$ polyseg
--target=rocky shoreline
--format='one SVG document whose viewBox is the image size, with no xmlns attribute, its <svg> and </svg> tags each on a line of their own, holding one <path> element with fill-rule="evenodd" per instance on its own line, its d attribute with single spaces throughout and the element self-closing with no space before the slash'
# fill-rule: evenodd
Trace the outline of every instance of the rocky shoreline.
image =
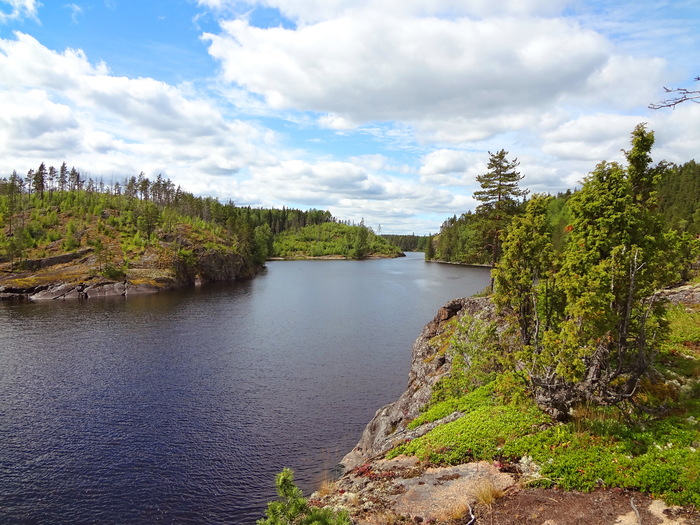
<svg viewBox="0 0 700 525">
<path fill-rule="evenodd" d="M 416 429 L 411 430 L 407 428 L 408 423 L 417 417 L 430 399 L 433 385 L 451 371 L 451 356 L 435 346 L 435 339 L 445 331 L 447 322 L 453 318 L 469 315 L 488 322 L 496 318 L 495 308 L 488 297 L 480 298 L 464 298 L 451 300 L 439 309 L 434 319 L 425 326 L 413 345 L 412 358 L 407 388 L 397 401 L 380 408 L 366 427 L 356 447 L 342 459 L 341 463 L 346 471 L 351 469 L 373 458 L 382 456 L 397 444 L 423 435 L 438 425 L 459 418 L 461 413 L 455 413 L 442 420 L 423 425 Z"/>
<path fill-rule="evenodd" d="M 366 427 L 357 445 L 341 460 L 342 474 L 333 486 L 311 494 L 310 501 L 314 505 L 348 509 L 355 525 L 373 525 L 401 523 L 421 523 L 467 525 L 482 523 L 501 525 L 562 525 L 591 523 L 616 525 L 661 524 L 700 525 L 700 513 L 694 508 L 670 507 L 647 494 L 617 489 L 599 489 L 590 493 L 566 492 L 554 489 L 528 489 L 533 467 L 525 457 L 515 464 L 482 461 L 447 467 L 431 467 L 414 457 L 399 456 L 390 460 L 384 459 L 385 454 L 396 445 L 423 435 L 437 426 L 459 418 L 463 414 L 456 412 L 441 420 L 410 429 L 408 425 L 429 401 L 434 384 L 451 371 L 451 357 L 441 346 L 441 336 L 448 328 L 447 321 L 467 315 L 486 321 L 496 320 L 497 313 L 489 297 L 456 299 L 448 302 L 424 328 L 414 344 L 407 388 L 397 401 L 380 408 Z M 700 303 L 700 285 L 687 285 L 660 293 L 672 303 Z"/>
<path fill-rule="evenodd" d="M 253 277 L 259 269 L 253 268 L 238 254 L 219 251 L 201 250 L 187 263 L 179 259 L 171 257 L 165 260 L 147 257 L 135 262 L 117 278 L 106 277 L 100 270 L 101 266 L 92 248 L 88 248 L 77 252 L 22 262 L 24 271 L 11 271 L 9 262 L 0 264 L 0 300 L 19 301 L 42 301 L 62 299 L 82 299 L 131 296 L 149 294 L 191 286 L 213 281 L 231 281 Z"/>
</svg>

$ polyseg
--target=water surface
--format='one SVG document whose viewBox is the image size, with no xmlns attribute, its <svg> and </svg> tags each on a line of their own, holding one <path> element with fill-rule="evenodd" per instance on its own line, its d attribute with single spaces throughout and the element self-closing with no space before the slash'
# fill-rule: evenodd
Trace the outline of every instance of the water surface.
<svg viewBox="0 0 700 525">
<path fill-rule="evenodd" d="M 396 399 L 405 388 L 412 344 L 422 328 L 448 299 L 474 294 L 488 285 L 488 270 L 424 262 L 420 253 L 400 259 L 361 261 L 272 261 L 265 272 L 252 280 L 139 297 L 23 304 L 0 304 L 0 523 L 255 523 L 274 494 L 274 476 L 284 465 L 294 469 L 297 481 L 308 494 L 355 443 L 377 408 Z"/>
</svg>

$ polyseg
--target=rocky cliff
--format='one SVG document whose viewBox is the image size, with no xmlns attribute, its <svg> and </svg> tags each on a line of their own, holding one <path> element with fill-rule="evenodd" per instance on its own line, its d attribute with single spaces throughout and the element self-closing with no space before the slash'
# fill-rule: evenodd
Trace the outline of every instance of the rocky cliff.
<svg viewBox="0 0 700 525">
<path fill-rule="evenodd" d="M 422 436 L 437 426 L 459 418 L 464 414 L 456 412 L 440 420 L 409 429 L 408 424 L 416 418 L 431 398 L 434 385 L 452 370 L 452 359 L 447 347 L 458 320 L 467 315 L 486 322 L 497 320 L 496 309 L 489 298 L 463 298 L 449 301 L 424 328 L 414 344 L 407 388 L 398 400 L 379 409 L 364 431 L 356 447 L 341 460 L 344 472 L 332 486 L 311 495 L 310 502 L 314 505 L 349 510 L 354 525 L 425 523 L 457 525 L 488 523 L 501 525 L 595 523 L 607 525 L 635 525 L 639 523 L 672 523 L 690 525 L 700 524 L 700 513 L 693 507 L 672 507 L 648 494 L 622 489 L 600 489 L 587 493 L 528 487 L 528 480 L 536 479 L 536 466 L 527 455 L 517 462 L 481 461 L 449 466 L 432 466 L 416 457 L 400 456 L 385 460 L 385 453 L 396 445 Z M 672 303 L 695 303 L 700 297 L 700 284 L 661 292 Z"/>
<path fill-rule="evenodd" d="M 422 425 L 415 429 L 408 429 L 407 425 L 418 416 L 421 410 L 431 398 L 433 387 L 438 380 L 450 372 L 452 357 L 446 350 L 441 336 L 451 329 L 451 320 L 469 315 L 477 319 L 488 321 L 494 320 L 496 316 L 495 308 L 489 297 L 463 298 L 452 300 L 439 309 L 434 319 L 425 326 L 413 346 L 411 363 L 407 388 L 397 401 L 380 408 L 365 429 L 360 440 L 354 449 L 340 462 L 347 471 L 373 458 L 382 455 L 399 443 L 423 435 L 435 427 L 452 419 L 457 419 L 461 414 L 455 413 L 442 420 Z"/>
<path fill-rule="evenodd" d="M 163 242 L 158 248 L 131 262 L 128 269 L 112 275 L 101 270 L 103 266 L 92 249 L 84 249 L 77 252 L 23 262 L 24 271 L 15 271 L 0 267 L 0 300 L 45 300 L 139 295 L 174 289 L 210 281 L 228 281 L 252 277 L 259 270 L 239 254 L 222 249 L 212 249 L 198 248 L 191 251 L 187 258 L 180 257 Z"/>
</svg>

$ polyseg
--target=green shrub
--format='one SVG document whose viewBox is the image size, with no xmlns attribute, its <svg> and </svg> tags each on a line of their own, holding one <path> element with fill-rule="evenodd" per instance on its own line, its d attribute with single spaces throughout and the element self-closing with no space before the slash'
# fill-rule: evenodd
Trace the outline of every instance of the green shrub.
<svg viewBox="0 0 700 525">
<path fill-rule="evenodd" d="M 291 469 L 286 468 L 276 476 L 277 493 L 280 499 L 269 503 L 266 512 L 266 518 L 257 521 L 257 525 L 351 525 L 352 523 L 346 511 L 335 511 L 331 509 L 314 507 L 310 506 L 300 490 L 293 482 L 293 473 Z"/>
<path fill-rule="evenodd" d="M 106 263 L 101 273 L 106 278 L 118 281 L 126 279 L 126 273 L 124 269 L 120 267 L 115 266 L 110 263 Z"/>
</svg>

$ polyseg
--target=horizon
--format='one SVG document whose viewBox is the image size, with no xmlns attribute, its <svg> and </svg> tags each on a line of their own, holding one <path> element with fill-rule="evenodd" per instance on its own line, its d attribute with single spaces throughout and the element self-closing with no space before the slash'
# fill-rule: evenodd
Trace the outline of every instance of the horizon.
<svg viewBox="0 0 700 525">
<path fill-rule="evenodd" d="M 280 0 L 241 2 L 230 0 L 131 1 L 103 0 L 44 5 L 35 0 L 0 0 L 0 176 L 65 162 L 88 177 L 119 181 L 143 171 L 150 180 L 161 174 L 192 194 L 257 208 L 324 209 L 340 220 L 364 224 L 389 235 L 435 234 L 446 219 L 475 209 L 476 176 L 487 172 L 488 152 L 504 149 L 520 161 L 521 185 L 532 193 L 556 193 L 575 189 L 600 160 L 621 161 L 634 127 L 643 121 L 656 136 L 653 158 L 679 164 L 697 159 L 700 148 L 700 105 L 690 102 L 662 111 L 648 108 L 667 97 L 663 87 L 700 89 L 695 58 L 700 50 L 700 5 L 690 1 L 673 2 L 586 0 L 536 0 L 503 2 L 437 0 L 426 6 L 414 1 Z"/>
</svg>

